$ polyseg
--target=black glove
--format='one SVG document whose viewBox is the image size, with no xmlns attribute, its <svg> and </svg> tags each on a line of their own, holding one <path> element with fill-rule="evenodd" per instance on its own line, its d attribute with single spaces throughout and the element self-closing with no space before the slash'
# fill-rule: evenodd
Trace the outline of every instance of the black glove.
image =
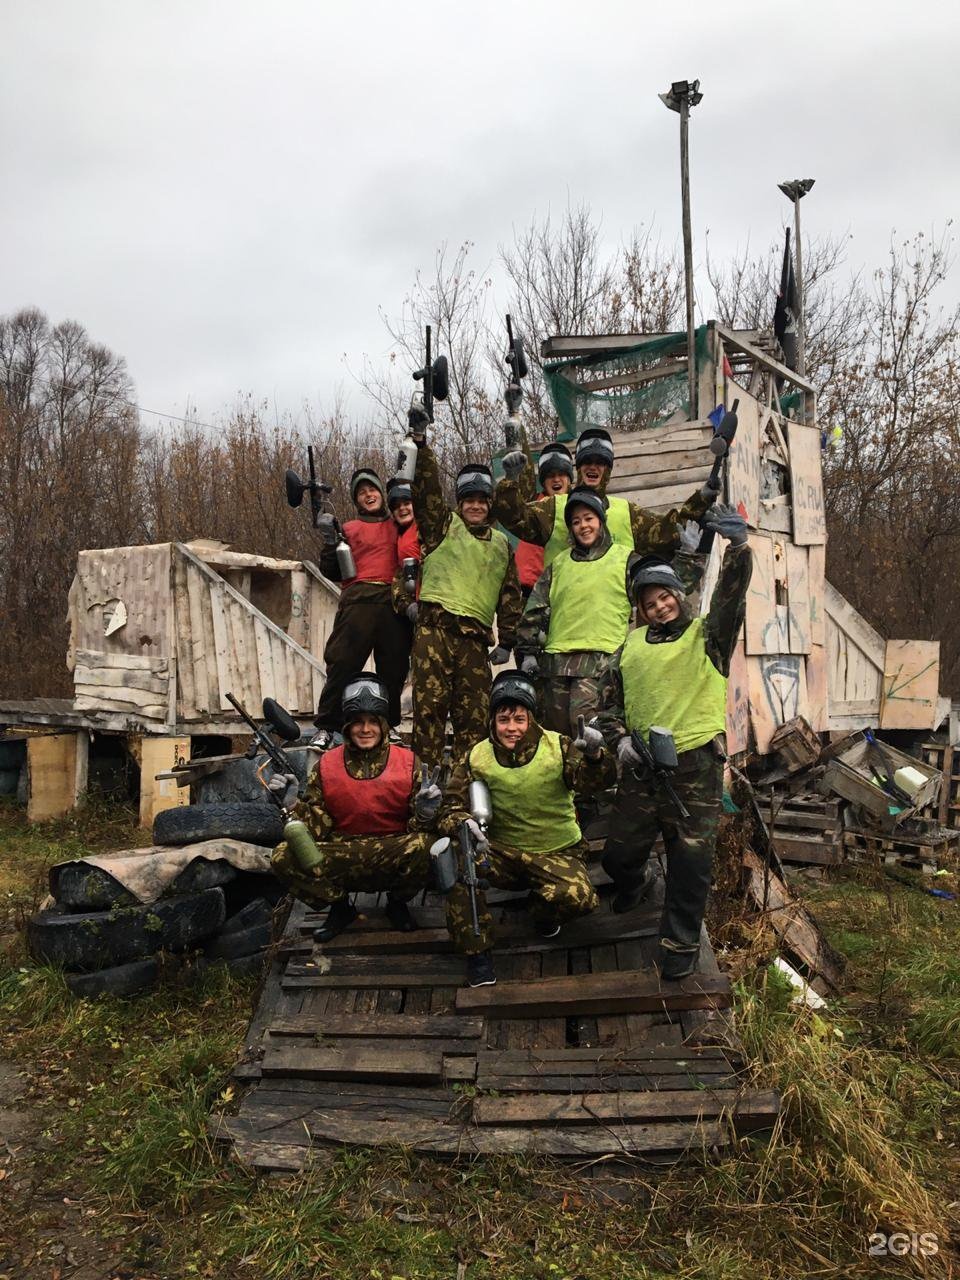
<svg viewBox="0 0 960 1280">
<path fill-rule="evenodd" d="M 711 474 L 704 483 L 700 490 L 700 496 L 712 502 L 715 500 L 721 489 L 721 481 L 719 476 L 715 477 Z"/>
<path fill-rule="evenodd" d="M 521 449 L 515 449 L 505 454 L 502 460 L 504 474 L 508 480 L 515 480 L 522 472 L 526 464 L 526 456 Z"/>
<path fill-rule="evenodd" d="M 532 654 L 527 654 L 522 660 L 520 667 L 522 673 L 529 676 L 535 676 L 539 674 L 539 663 L 537 657 Z"/>
<path fill-rule="evenodd" d="M 431 822 L 440 808 L 443 800 L 443 794 L 439 784 L 439 779 L 441 772 L 441 765 L 429 771 L 425 764 L 421 769 L 421 779 L 420 786 L 414 801 L 414 809 L 417 819 L 424 823 Z"/>
<path fill-rule="evenodd" d="M 325 546 L 330 547 L 335 547 L 339 541 L 340 533 L 338 521 L 334 515 L 322 512 L 317 518 L 317 530 Z"/>
<path fill-rule="evenodd" d="M 511 649 L 502 645 L 498 645 L 493 649 L 489 655 L 489 661 L 492 666 L 499 666 L 503 665 L 510 659 Z"/>
<path fill-rule="evenodd" d="M 748 541 L 748 526 L 746 518 L 730 505 L 715 503 L 703 517 L 703 525 L 705 529 L 727 539 L 734 546 L 742 545 Z"/>
</svg>

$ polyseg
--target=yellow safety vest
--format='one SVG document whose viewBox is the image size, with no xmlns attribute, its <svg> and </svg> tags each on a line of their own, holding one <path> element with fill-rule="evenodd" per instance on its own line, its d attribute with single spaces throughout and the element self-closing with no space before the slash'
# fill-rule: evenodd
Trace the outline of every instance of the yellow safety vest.
<svg viewBox="0 0 960 1280">
<path fill-rule="evenodd" d="M 551 853 L 581 841 L 581 833 L 576 817 L 573 795 L 564 782 L 562 753 L 559 734 L 545 729 L 533 758 L 525 765 L 510 768 L 498 764 L 491 740 L 486 739 L 475 745 L 468 754 L 469 767 L 474 776 L 487 784 L 491 797 L 493 817 L 488 835 L 492 845 L 506 850 L 527 853 Z"/>
<path fill-rule="evenodd" d="M 492 625 L 509 561 L 509 544 L 505 534 L 493 529 L 489 540 L 478 538 L 471 533 L 459 514 L 453 513 L 447 532 L 437 548 L 426 556 L 422 563 L 420 600 L 438 603 L 451 614 L 477 619 L 487 626 Z"/>
<path fill-rule="evenodd" d="M 606 518 L 607 527 L 614 543 L 625 546 L 631 550 L 635 549 L 631 522 L 630 503 L 625 499 L 614 497 L 608 499 Z M 570 548 L 570 536 L 565 521 L 564 515 L 568 494 L 555 495 L 555 515 L 553 529 L 544 549 L 544 561 L 545 567 L 551 564 L 558 554 Z"/>
<path fill-rule="evenodd" d="M 725 729 L 726 679 L 715 667 L 706 652 L 702 619 L 697 617 L 677 640 L 652 644 L 646 643 L 647 627 L 638 628 L 627 638 L 620 660 L 627 728 L 632 731 L 638 728 L 646 739 L 652 724 L 672 730 L 678 752 L 688 751 L 703 745 Z"/>
<path fill-rule="evenodd" d="M 552 564 L 550 596 L 550 617 L 546 649 L 549 654 L 588 651 L 612 654 L 622 646 L 627 636 L 631 609 L 626 587 L 626 566 L 632 550 L 614 542 L 601 557 L 593 560 L 574 559 L 570 550 L 561 553 Z"/>
</svg>

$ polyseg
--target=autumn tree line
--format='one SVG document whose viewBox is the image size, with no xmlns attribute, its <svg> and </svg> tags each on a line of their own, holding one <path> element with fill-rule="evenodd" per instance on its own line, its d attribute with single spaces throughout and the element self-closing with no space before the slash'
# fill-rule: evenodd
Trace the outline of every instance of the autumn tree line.
<svg viewBox="0 0 960 1280">
<path fill-rule="evenodd" d="M 80 549 L 205 537 L 222 540 L 240 551 L 307 559 L 318 553 L 305 514 L 285 505 L 283 471 L 302 467 L 309 441 L 342 517 L 348 476 L 362 460 L 390 474 L 412 384 L 409 373 L 421 363 L 423 325 L 429 322 L 450 362 L 450 398 L 438 408 L 434 440 L 448 478 L 470 457 L 485 457 L 502 446 L 503 323 L 489 274 L 473 265 L 470 245 L 439 249 L 430 275 L 419 275 L 395 312 L 383 316 L 391 347 L 388 359 L 347 369 L 357 386 L 348 401 L 280 420 L 251 397 L 218 422 L 146 424 L 136 409 L 136 390 L 122 357 L 100 345 L 76 321 L 53 322 L 33 308 L 0 319 L 0 697 L 69 696 L 71 685 L 65 666 L 67 593 Z M 829 578 L 867 619 L 889 636 L 942 640 L 941 690 L 960 693 L 960 451 L 957 307 L 949 236 L 892 239 L 887 258 L 872 272 L 850 272 L 842 240 L 825 239 L 804 244 L 807 372 L 819 391 L 819 420 L 832 439 L 824 458 Z M 540 373 L 539 344 L 549 334 L 680 331 L 684 325 L 682 260 L 645 228 L 611 251 L 588 208 L 522 228 L 499 253 L 511 311 L 526 340 L 532 368 L 524 407 L 534 439 L 553 431 L 554 415 Z M 780 266 L 780 245 L 719 264 L 706 255 L 697 312 L 735 328 L 771 328 Z"/>
</svg>

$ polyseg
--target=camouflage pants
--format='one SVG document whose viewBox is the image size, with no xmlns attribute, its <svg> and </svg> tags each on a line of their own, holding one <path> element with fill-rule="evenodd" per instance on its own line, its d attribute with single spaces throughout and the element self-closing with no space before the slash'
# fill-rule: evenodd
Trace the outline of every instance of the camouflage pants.
<svg viewBox="0 0 960 1280">
<path fill-rule="evenodd" d="M 598 906 L 598 897 L 585 868 L 586 844 L 579 843 L 552 853 L 529 854 L 503 850 L 491 847 L 488 866 L 479 870 L 482 877 L 490 886 L 506 890 L 531 890 L 530 913 L 537 925 L 550 925 L 590 913 Z M 491 948 L 494 942 L 494 924 L 486 903 L 485 893 L 478 890 L 477 903 L 481 933 L 478 937 L 473 933 L 468 890 L 459 883 L 446 899 L 447 926 L 457 950 L 465 954 L 478 954 Z"/>
<path fill-rule="evenodd" d="M 412 746 L 420 760 L 432 766 L 442 763 L 448 713 L 453 727 L 453 759 L 456 764 L 477 741 L 486 736 L 488 729 L 490 674 L 487 646 L 482 640 L 461 635 L 439 627 L 418 626 L 415 631 L 412 654 L 413 725 Z"/>
<path fill-rule="evenodd" d="M 594 676 L 546 676 L 538 683 L 539 721 L 542 727 L 576 738 L 578 717 L 583 716 L 588 722 L 599 710 L 600 675 Z"/>
<path fill-rule="evenodd" d="M 285 843 L 278 845 L 272 857 L 272 869 L 293 895 L 315 909 L 321 909 L 351 892 L 378 892 L 386 890 L 394 901 L 408 901 L 427 886 L 429 878 L 429 849 L 434 837 L 423 832 L 393 835 L 344 837 L 319 843 L 323 860 L 309 872 L 302 870 Z"/>
<path fill-rule="evenodd" d="M 389 698 L 388 720 L 393 727 L 400 723 L 401 715 L 401 695 L 408 671 L 411 642 L 411 628 L 406 618 L 398 616 L 392 607 L 389 586 L 377 594 L 372 594 L 373 584 L 360 584 L 369 589 L 362 594 L 349 588 L 342 594 L 333 625 L 324 649 L 326 677 L 314 723 L 320 728 L 338 732 L 343 726 L 342 701 L 343 691 L 351 679 L 363 669 L 372 652 L 377 673 L 386 684 Z"/>
<path fill-rule="evenodd" d="M 660 935 L 684 947 L 698 945 L 708 895 L 722 799 L 723 765 L 711 743 L 679 755 L 679 766 L 672 776 L 675 791 L 691 813 L 688 820 L 682 819 L 649 773 L 637 778 L 632 769 L 623 770 L 610 820 L 610 832 L 601 863 L 619 889 L 628 890 L 638 887 L 658 833 L 663 835 L 667 863 L 665 896 Z"/>
</svg>

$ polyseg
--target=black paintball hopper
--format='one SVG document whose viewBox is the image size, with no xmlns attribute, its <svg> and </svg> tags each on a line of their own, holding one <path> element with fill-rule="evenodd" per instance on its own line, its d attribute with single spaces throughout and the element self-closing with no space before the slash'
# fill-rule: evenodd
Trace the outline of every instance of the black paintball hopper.
<svg viewBox="0 0 960 1280">
<path fill-rule="evenodd" d="M 431 364 L 433 382 L 432 386 L 433 398 L 444 402 L 448 396 L 449 387 L 447 358 L 441 354 Z M 421 368 L 413 373 L 414 380 L 421 381 L 425 378 L 426 368 Z"/>
<path fill-rule="evenodd" d="M 514 334 L 509 344 L 504 360 L 518 381 L 526 377 L 529 371 L 522 337 L 518 334 Z"/>
<path fill-rule="evenodd" d="M 288 742 L 298 741 L 301 736 L 300 728 L 287 711 L 274 698 L 266 697 L 263 701 L 263 715 L 274 731 L 283 739 Z"/>
</svg>

